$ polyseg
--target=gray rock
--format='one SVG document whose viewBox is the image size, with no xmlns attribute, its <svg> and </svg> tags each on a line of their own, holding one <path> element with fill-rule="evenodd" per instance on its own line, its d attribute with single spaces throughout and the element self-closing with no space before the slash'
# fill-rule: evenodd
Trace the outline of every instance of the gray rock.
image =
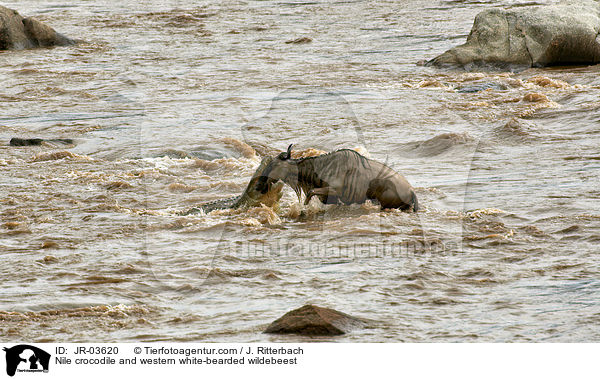
<svg viewBox="0 0 600 379">
<path fill-rule="evenodd" d="M 367 321 L 329 308 L 325 308 L 312 305 L 305 305 L 303 307 L 290 311 L 269 325 L 264 333 L 281 334 L 296 334 L 308 336 L 328 336 L 341 335 L 346 333 L 353 329 L 364 327 L 368 325 Z"/>
<path fill-rule="evenodd" d="M 60 46 L 70 45 L 76 42 L 64 36 L 45 24 L 31 17 L 23 18 L 17 11 L 1 6 L 0 7 L 0 50 L 7 50 L 12 49 L 17 50 L 37 47 Z"/>
<path fill-rule="evenodd" d="M 513 10 L 492 9 L 480 12 L 475 18 L 473 26 L 465 44 L 453 48 L 428 62 L 429 66 L 471 69 L 484 68 L 492 68 L 516 70 L 531 67 L 542 67 L 556 65 L 575 65 L 600 63 L 600 2 L 596 0 L 568 0 L 552 6 L 539 6 Z"/>
</svg>

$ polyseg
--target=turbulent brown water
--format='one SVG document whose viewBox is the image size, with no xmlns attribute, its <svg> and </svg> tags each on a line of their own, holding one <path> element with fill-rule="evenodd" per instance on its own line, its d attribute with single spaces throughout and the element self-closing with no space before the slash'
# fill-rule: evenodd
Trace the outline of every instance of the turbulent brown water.
<svg viewBox="0 0 600 379">
<path fill-rule="evenodd" d="M 4 5 L 41 19 L 68 36 L 86 40 L 75 47 L 0 52 L 0 173 L 1 341 L 307 341 L 301 337 L 274 337 L 261 333 L 269 323 L 287 311 L 310 302 L 376 321 L 372 326 L 331 340 L 338 341 L 600 341 L 600 200 L 600 66 L 536 69 L 519 72 L 472 73 L 440 71 L 416 65 L 465 40 L 475 14 L 486 8 L 531 5 L 531 1 L 225 1 L 27 1 L 4 1 Z M 322 206 L 316 200 L 302 208 L 287 187 L 278 214 L 267 208 L 181 216 L 177 214 L 202 202 L 240 194 L 263 155 L 282 150 L 291 142 L 304 154 L 353 147 L 401 172 L 416 187 L 421 212 L 379 211 L 378 205 Z M 8 147 L 10 137 L 74 138 L 75 144 L 46 143 L 35 147 Z"/>
</svg>

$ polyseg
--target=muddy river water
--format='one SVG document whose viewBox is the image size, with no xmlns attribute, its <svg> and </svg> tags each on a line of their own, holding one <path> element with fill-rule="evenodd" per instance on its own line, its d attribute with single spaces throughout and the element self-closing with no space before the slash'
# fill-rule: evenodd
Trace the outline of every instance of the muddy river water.
<svg viewBox="0 0 600 379">
<path fill-rule="evenodd" d="M 531 6 L 532 1 L 366 1 L 107 1 L 4 1 L 4 5 L 44 21 L 65 35 L 85 41 L 73 47 L 0 52 L 0 294 L 0 341 L 154 341 L 309 341 L 307 337 L 266 335 L 261 332 L 281 314 L 310 302 L 375 321 L 370 327 L 327 340 L 344 342 L 561 341 L 600 341 L 600 66 L 530 69 L 520 72 L 466 72 L 439 70 L 416 65 L 465 40 L 475 15 L 486 8 Z M 417 191 L 420 212 L 380 211 L 378 205 L 324 206 L 316 200 L 302 207 L 288 186 L 276 212 L 266 207 L 182 216 L 178 214 L 203 202 L 240 194 L 263 156 L 281 151 L 292 143 L 305 154 L 351 147 L 402 172 Z M 27 147 L 7 146 L 11 137 L 72 138 L 75 144 L 53 143 Z"/>
</svg>

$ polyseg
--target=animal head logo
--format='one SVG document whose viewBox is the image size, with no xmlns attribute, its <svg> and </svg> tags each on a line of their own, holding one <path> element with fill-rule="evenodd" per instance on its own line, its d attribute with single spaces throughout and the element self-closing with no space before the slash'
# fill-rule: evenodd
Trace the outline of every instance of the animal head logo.
<svg viewBox="0 0 600 379">
<path fill-rule="evenodd" d="M 17 345 L 10 348 L 2 348 L 6 353 L 6 369 L 8 376 L 14 376 L 17 371 L 36 372 L 48 372 L 51 355 L 43 350 L 34 346 L 22 344 L 24 345 Z"/>
</svg>

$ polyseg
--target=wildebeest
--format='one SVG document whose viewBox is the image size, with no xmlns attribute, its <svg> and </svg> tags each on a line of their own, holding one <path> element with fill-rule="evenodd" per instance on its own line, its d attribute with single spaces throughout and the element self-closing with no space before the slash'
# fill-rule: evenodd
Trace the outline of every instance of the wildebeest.
<svg viewBox="0 0 600 379">
<path fill-rule="evenodd" d="M 291 158 L 292 145 L 289 145 L 288 150 L 280 154 L 270 162 L 263 172 L 256 185 L 256 190 L 266 193 L 273 184 L 281 180 L 293 188 L 300 200 L 302 192 L 307 196 L 304 204 L 308 204 L 312 197 L 316 196 L 325 204 L 332 204 L 341 202 L 345 204 L 362 203 L 369 199 L 376 199 L 380 204 L 382 209 L 389 208 L 396 208 L 417 211 L 419 207 L 416 195 L 412 187 L 403 176 L 384 164 L 365 157 L 353 150 L 343 149 L 319 156 L 296 159 Z"/>
</svg>

